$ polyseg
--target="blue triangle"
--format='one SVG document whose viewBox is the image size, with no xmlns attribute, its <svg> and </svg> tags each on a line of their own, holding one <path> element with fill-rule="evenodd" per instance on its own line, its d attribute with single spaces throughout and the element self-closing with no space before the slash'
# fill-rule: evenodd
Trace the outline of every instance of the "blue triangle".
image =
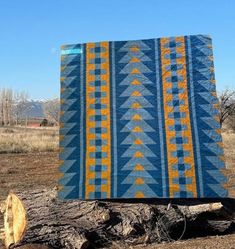
<svg viewBox="0 0 235 249">
<path fill-rule="evenodd" d="M 65 186 L 74 186 L 78 185 L 79 181 L 78 174 L 76 173 L 65 173 L 63 177 L 59 180 L 59 184 Z"/>
<path fill-rule="evenodd" d="M 79 154 L 79 150 L 78 147 L 70 148 L 69 146 L 68 148 L 64 148 L 64 152 L 63 150 L 60 154 L 60 159 L 63 160 L 72 160 L 77 159 L 77 155 Z"/>
<path fill-rule="evenodd" d="M 219 184 L 208 184 L 207 186 L 212 189 L 215 194 L 214 197 L 228 197 L 228 191 L 225 189 Z M 214 196 L 210 196 L 208 197 L 212 197 Z"/>
<path fill-rule="evenodd" d="M 60 134 L 63 135 L 75 134 L 79 134 L 79 126 L 78 122 L 74 123 L 64 123 L 64 127 L 62 128 L 60 128 Z"/>
<path fill-rule="evenodd" d="M 72 66 L 66 65 L 62 71 L 61 69 L 61 75 L 64 75 L 69 76 L 69 73 L 70 75 L 72 71 L 77 70 L 75 71 L 79 70 L 79 69 L 78 65 L 74 65 Z"/>
<path fill-rule="evenodd" d="M 79 193 L 78 186 L 64 186 L 62 190 L 58 192 L 58 197 L 61 199 L 78 199 L 79 197 Z"/>
<path fill-rule="evenodd" d="M 191 43 L 195 46 L 205 46 L 208 42 L 208 38 L 207 36 L 199 35 L 193 35 L 191 36 L 190 37 Z"/>
<path fill-rule="evenodd" d="M 81 56 L 76 54 L 72 55 L 69 55 L 63 56 L 63 61 L 61 58 L 61 65 L 63 66 L 67 65 L 65 66 L 71 66 L 75 65 L 78 66 L 78 64 L 79 64 L 81 60 Z"/>
<path fill-rule="evenodd" d="M 131 109 L 127 110 L 127 111 L 121 118 L 121 120 L 132 120 L 133 116 L 136 114 L 140 115 L 141 116 L 143 120 L 152 120 L 154 119 L 151 114 L 149 114 L 146 110 L 141 108 L 142 109 Z"/>
<path fill-rule="evenodd" d="M 65 88 L 65 91 L 61 93 L 61 98 L 64 99 L 78 99 L 80 96 L 80 94 L 78 90 L 80 90 L 76 87 L 74 88 Z"/>
<path fill-rule="evenodd" d="M 140 92 L 142 96 L 152 96 L 153 94 L 143 85 L 137 85 L 135 86 L 131 85 L 129 86 L 121 93 L 120 97 L 127 97 L 131 98 L 132 97 L 137 98 L 140 96 L 131 96 L 131 94 L 135 91 L 136 91 Z"/>
<path fill-rule="evenodd" d="M 137 126 L 139 126 L 143 131 L 144 132 L 152 132 L 156 131 L 148 124 L 143 120 L 132 120 L 130 121 L 125 125 L 121 131 L 122 132 L 129 132 L 134 133 L 133 129 Z M 138 137 L 139 132 L 136 132 L 136 137 Z"/>
<path fill-rule="evenodd" d="M 73 123 L 77 121 L 78 120 L 77 117 L 78 119 L 77 113 L 78 115 L 78 111 L 66 111 L 63 116 L 62 114 L 60 117 L 60 121 L 64 123 Z M 75 118 L 73 117 L 76 116 Z"/>
<path fill-rule="evenodd" d="M 120 74 L 130 74 L 133 69 L 136 68 L 140 71 L 140 74 L 147 73 L 151 73 L 152 71 L 146 66 L 141 62 L 137 62 L 135 63 L 130 63 L 125 66 L 120 72 Z"/>
<path fill-rule="evenodd" d="M 205 116 L 218 116 L 219 114 L 219 113 L 218 109 L 214 108 L 211 104 L 202 104 L 201 103 L 200 108 L 204 110 L 208 115 Z"/>
<path fill-rule="evenodd" d="M 213 65 L 213 61 L 208 58 L 206 61 L 204 57 L 197 57 L 195 60 L 203 64 L 204 64 L 208 71 L 208 68 L 215 66 Z"/>
<path fill-rule="evenodd" d="M 62 86 L 66 88 L 77 88 L 78 85 L 79 87 L 80 79 L 78 76 L 73 76 L 75 77 L 64 77 L 66 78 L 62 81 L 61 82 L 61 86 Z"/>
<path fill-rule="evenodd" d="M 150 108 L 154 106 L 150 103 L 149 103 L 148 99 L 147 101 L 146 98 L 142 97 L 137 97 L 133 96 L 132 98 L 132 96 L 128 98 L 120 107 L 121 108 L 129 108 L 127 109 L 131 108 L 132 104 L 136 102 L 138 102 L 141 106 L 141 108 Z M 134 109 L 134 111 L 135 113 L 137 109 Z"/>
<path fill-rule="evenodd" d="M 140 50 L 151 50 L 151 48 L 142 41 L 138 40 L 135 40 L 131 41 L 127 41 L 119 50 L 119 52 L 124 52 L 131 51 L 129 50 L 133 47 L 137 47 L 135 46 L 139 47 Z M 136 53 L 138 53 L 137 51 Z"/>
<path fill-rule="evenodd" d="M 79 99 L 66 99 L 63 101 L 65 101 L 61 106 L 61 111 L 72 111 L 77 110 L 75 111 L 79 110 L 80 107 L 79 102 L 80 104 Z"/>
<path fill-rule="evenodd" d="M 196 69 L 193 69 L 194 80 L 197 81 L 205 81 L 210 80 L 210 75 L 206 75 L 206 76 L 202 73 Z"/>
<path fill-rule="evenodd" d="M 73 143 L 74 140 L 78 140 L 77 139 L 79 135 L 73 134 L 75 135 L 68 135 L 64 136 L 64 139 L 60 141 L 60 146 L 65 147 L 76 147 L 77 143 L 74 144 Z M 68 146 L 71 145 L 72 145 L 73 144 L 73 146 Z"/>
<path fill-rule="evenodd" d="M 151 61 L 151 59 L 142 52 L 141 51 L 137 53 L 135 52 L 129 52 L 123 57 L 122 58 L 120 61 L 119 59 L 119 63 L 129 63 L 132 58 L 135 57 L 141 60 L 142 62 Z"/>
<path fill-rule="evenodd" d="M 134 183 L 137 177 L 138 178 L 142 178 L 144 180 L 144 184 L 157 184 L 157 181 L 153 178 L 152 177 L 147 171 L 133 171 L 131 172 L 130 172 L 126 178 L 122 181 L 122 184 L 134 184 Z"/>
<path fill-rule="evenodd" d="M 216 155 L 222 155 L 224 154 L 223 150 L 220 146 L 215 143 L 203 143 L 205 147 L 207 147 L 208 150 L 212 152 Z"/>
<path fill-rule="evenodd" d="M 218 101 L 217 97 L 213 96 L 210 92 L 199 92 L 198 94 L 203 98 L 209 102 L 207 103 L 213 104 L 218 103 Z"/>
<path fill-rule="evenodd" d="M 121 170 L 130 170 L 132 171 L 137 164 L 141 164 L 144 168 L 144 169 L 149 171 L 156 170 L 156 169 L 153 165 L 147 158 L 143 157 L 144 158 L 132 158 L 123 166 Z"/>
<path fill-rule="evenodd" d="M 209 144 L 210 140 L 212 142 L 222 142 L 221 135 L 219 134 L 214 130 L 203 130 L 203 131 L 206 137 L 207 136 L 208 138 L 207 140 Z"/>
<path fill-rule="evenodd" d="M 125 144 L 133 144 L 136 139 L 140 139 L 143 143 L 144 144 L 156 144 L 149 136 L 142 132 L 137 134 L 139 135 L 137 137 L 136 133 L 132 133 L 134 132 L 130 133 L 121 143 L 122 145 Z"/>
<path fill-rule="evenodd" d="M 210 82 L 211 81 L 197 81 L 197 83 L 201 86 L 199 87 L 203 87 L 203 88 L 207 90 L 205 91 L 214 92 L 215 92 L 216 88 L 215 90 L 215 84 Z"/>
<path fill-rule="evenodd" d="M 138 76 L 135 74 L 128 74 L 127 77 L 124 78 L 119 85 L 127 85 L 129 86 L 132 81 L 137 80 L 143 84 L 150 85 L 148 84 L 153 84 L 153 82 L 148 78 L 144 75 L 142 74 L 138 74 Z"/>
<path fill-rule="evenodd" d="M 220 129 L 220 123 L 212 117 L 201 117 L 201 120 L 205 122 L 211 129 Z"/>
<path fill-rule="evenodd" d="M 59 169 L 61 171 L 59 172 L 69 173 L 78 172 L 78 171 L 80 167 L 78 160 L 74 159 L 76 160 L 68 160 L 64 161 L 62 165 L 61 165 Z"/>
<path fill-rule="evenodd" d="M 217 181 L 215 182 L 222 184 L 220 183 L 225 183 L 227 182 L 227 178 L 218 170 L 207 170 L 207 173 L 211 175 L 211 177 L 212 177 Z"/>
<path fill-rule="evenodd" d="M 132 145 L 127 149 L 126 150 L 122 155 L 121 157 L 134 157 L 135 153 L 138 151 L 140 151 L 143 155 L 145 157 L 156 157 L 156 156 L 147 146 L 142 144 L 140 145 L 134 145 L 136 144 Z"/>
<path fill-rule="evenodd" d="M 206 157 L 205 165 L 209 166 L 206 168 L 211 168 L 213 167 L 219 169 L 225 168 L 225 162 L 218 157 L 219 156 L 206 156 L 205 159 Z"/>
<path fill-rule="evenodd" d="M 193 57 L 193 62 L 194 64 L 194 60 L 198 57 L 203 57 L 207 56 L 204 52 L 203 54 L 203 50 L 202 52 L 199 47 L 193 46 L 192 46 L 191 50 Z"/>
<path fill-rule="evenodd" d="M 152 197 L 156 198 L 157 196 L 155 192 L 146 184 L 142 184 L 144 185 L 133 185 L 128 189 L 127 190 L 121 197 L 124 198 L 135 198 L 135 196 L 137 192 L 141 192 L 143 193 L 145 198 L 154 198 Z"/>
</svg>

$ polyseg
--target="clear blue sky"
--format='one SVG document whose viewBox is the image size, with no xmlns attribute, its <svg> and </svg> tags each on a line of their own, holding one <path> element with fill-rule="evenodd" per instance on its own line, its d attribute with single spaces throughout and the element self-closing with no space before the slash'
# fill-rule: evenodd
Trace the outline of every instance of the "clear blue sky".
<svg viewBox="0 0 235 249">
<path fill-rule="evenodd" d="M 17 90 L 26 90 L 32 99 L 43 99 L 59 96 L 60 50 L 60 45 L 105 40 L 123 40 L 193 34 L 211 34 L 213 41 L 217 87 L 218 92 L 226 87 L 235 88 L 235 0 L 0 0 L 0 87 L 10 87 Z"/>
</svg>

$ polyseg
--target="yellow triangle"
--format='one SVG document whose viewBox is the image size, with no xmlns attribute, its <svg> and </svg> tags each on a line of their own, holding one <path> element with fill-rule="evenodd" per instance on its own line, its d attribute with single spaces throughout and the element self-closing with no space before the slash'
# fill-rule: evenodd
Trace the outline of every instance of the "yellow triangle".
<svg viewBox="0 0 235 249">
<path fill-rule="evenodd" d="M 133 68 L 131 72 L 131 74 L 140 74 L 140 73 L 139 69 L 135 68 Z"/>
<path fill-rule="evenodd" d="M 143 193 L 142 192 L 138 192 L 135 194 L 135 198 L 144 198 L 145 197 Z"/>
<path fill-rule="evenodd" d="M 139 80 L 135 79 L 130 83 L 133 85 L 141 85 L 141 82 Z"/>
<path fill-rule="evenodd" d="M 139 58 L 135 57 L 131 58 L 130 62 L 140 62 Z"/>
<path fill-rule="evenodd" d="M 135 91 L 130 95 L 133 96 L 142 96 L 140 92 L 139 91 Z"/>
<path fill-rule="evenodd" d="M 136 139 L 134 142 L 134 144 L 140 145 L 138 144 L 143 144 L 142 140 L 141 139 Z"/>
<path fill-rule="evenodd" d="M 139 114 L 135 114 L 132 116 L 132 120 L 142 120 L 142 118 Z"/>
<path fill-rule="evenodd" d="M 137 164 L 136 166 L 135 164 L 134 171 L 143 171 L 144 169 L 144 168 L 141 164 Z"/>
<path fill-rule="evenodd" d="M 144 182 L 143 178 L 138 177 L 137 179 L 136 177 L 135 183 L 136 185 L 140 185 L 144 184 Z"/>
<path fill-rule="evenodd" d="M 135 132 L 143 132 L 142 128 L 138 126 L 137 126 L 135 127 L 134 127 L 132 131 Z"/>
<path fill-rule="evenodd" d="M 134 155 L 135 158 L 143 158 L 144 157 L 142 153 L 143 152 L 137 151 Z"/>
<path fill-rule="evenodd" d="M 135 46 L 131 47 L 130 46 L 130 51 L 134 52 L 138 52 L 140 50 L 139 47 Z"/>
<path fill-rule="evenodd" d="M 134 102 L 131 107 L 132 108 L 136 109 L 141 108 L 143 107 L 139 104 L 141 103 L 135 102 Z"/>
</svg>

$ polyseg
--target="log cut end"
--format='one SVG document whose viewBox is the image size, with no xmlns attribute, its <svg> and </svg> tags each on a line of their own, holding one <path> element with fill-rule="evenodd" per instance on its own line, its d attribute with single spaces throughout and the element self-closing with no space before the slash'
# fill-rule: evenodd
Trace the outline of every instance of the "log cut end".
<svg viewBox="0 0 235 249">
<path fill-rule="evenodd" d="M 19 243 L 23 238 L 26 228 L 27 223 L 26 212 L 24 206 L 22 202 L 15 194 L 11 193 L 10 193 L 7 198 L 2 204 L 1 202 L 1 211 L 4 215 L 4 227 L 1 231 L 1 239 L 2 239 L 4 243 L 6 248 L 9 248 L 11 245 Z"/>
</svg>

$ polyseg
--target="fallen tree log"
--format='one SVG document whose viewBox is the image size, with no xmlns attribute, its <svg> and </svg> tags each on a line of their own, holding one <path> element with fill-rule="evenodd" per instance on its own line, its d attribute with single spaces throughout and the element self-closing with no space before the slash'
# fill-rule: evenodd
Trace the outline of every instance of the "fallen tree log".
<svg viewBox="0 0 235 249">
<path fill-rule="evenodd" d="M 194 233 L 198 229 L 202 232 L 202 227 L 209 232 L 224 232 L 230 229 L 233 224 L 233 211 L 225 209 L 221 203 L 205 204 L 191 206 L 179 205 L 164 205 L 167 203 L 156 203 L 145 200 L 145 203 L 135 202 L 137 203 L 110 201 L 68 201 L 64 202 L 58 199 L 56 189 L 51 190 L 43 189 L 13 194 L 12 192 L 3 204 L 1 209 L 4 214 L 4 227 L 1 235 L 7 248 L 13 248 L 30 243 L 44 244 L 56 248 L 84 249 L 84 248 L 110 245 L 116 241 L 128 244 L 159 242 L 166 240 L 179 239 L 185 231 L 186 224 L 189 229 L 194 228 Z"/>
</svg>

